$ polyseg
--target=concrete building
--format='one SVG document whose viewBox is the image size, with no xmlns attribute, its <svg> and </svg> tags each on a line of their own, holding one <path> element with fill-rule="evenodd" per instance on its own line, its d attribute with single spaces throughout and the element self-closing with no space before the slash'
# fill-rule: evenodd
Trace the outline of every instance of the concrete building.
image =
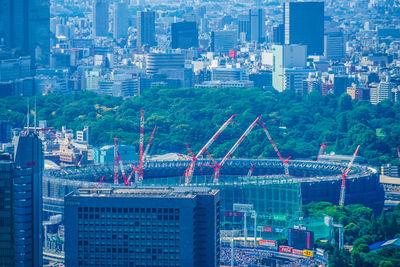
<svg viewBox="0 0 400 267">
<path fill-rule="evenodd" d="M 114 39 L 127 38 L 128 32 L 128 19 L 129 21 L 128 4 L 125 2 L 119 2 L 114 4 L 114 16 L 113 22 L 114 20 L 113 29 L 113 35 Z"/>
<path fill-rule="evenodd" d="M 283 76 L 282 90 L 290 90 L 295 92 L 298 94 L 302 95 L 306 95 L 308 92 L 308 86 L 306 87 L 307 92 L 304 92 L 304 88 L 303 83 L 309 76 L 310 72 L 313 70 L 301 68 L 284 68 L 282 78 Z"/>
<path fill-rule="evenodd" d="M 329 60 L 341 60 L 346 57 L 345 48 L 345 38 L 343 33 L 341 32 L 333 32 L 325 34 L 324 39 L 324 56 Z"/>
<path fill-rule="evenodd" d="M 177 53 L 149 53 L 146 57 L 146 73 L 150 75 L 153 75 L 157 73 L 160 73 L 161 70 L 183 70 L 184 68 L 185 59 L 183 54 Z"/>
<path fill-rule="evenodd" d="M 95 37 L 104 37 L 108 36 L 109 32 L 109 1 L 107 0 L 94 0 L 93 3 L 93 33 Z"/>
<path fill-rule="evenodd" d="M 391 100 L 392 92 L 392 88 L 396 88 L 394 83 L 385 81 L 386 82 L 380 82 L 378 86 L 376 86 L 372 84 L 370 86 L 370 102 L 373 104 L 378 104 L 378 103 L 383 101 L 384 100 Z"/>
<path fill-rule="evenodd" d="M 285 44 L 296 44 L 307 45 L 307 51 L 308 55 L 323 55 L 324 51 L 324 2 L 285 2 L 284 5 L 283 16 L 285 36 Z"/>
<path fill-rule="evenodd" d="M 217 67 L 211 69 L 211 80 L 214 81 L 237 81 L 248 80 L 248 75 L 244 69 L 240 68 L 229 68 Z"/>
<path fill-rule="evenodd" d="M 6 154 L 0 155 L 0 190 L 1 194 L 0 203 L 0 246 L 1 248 L 0 261 L 1 266 L 29 266 L 38 267 L 43 266 L 42 261 L 42 174 L 44 166 L 44 162 L 41 139 L 34 135 L 17 137 L 15 144 L 13 155 Z"/>
<path fill-rule="evenodd" d="M 178 49 L 176 48 L 187 49 L 193 47 L 198 47 L 199 45 L 198 34 L 197 24 L 196 22 L 192 22 L 182 21 L 184 22 L 172 23 L 171 26 L 171 45 L 172 49 Z"/>
<path fill-rule="evenodd" d="M 137 14 L 137 47 L 141 48 L 145 45 L 151 46 L 155 46 L 156 45 L 155 34 L 155 12 L 147 9 L 144 11 L 138 11 Z"/>
<path fill-rule="evenodd" d="M 275 90 L 281 91 L 285 90 L 284 81 L 284 69 L 297 68 L 306 68 L 307 47 L 303 45 L 273 45 L 272 48 L 273 56 L 272 85 Z"/>
<path fill-rule="evenodd" d="M 183 188 L 153 187 L 130 188 L 122 187 L 80 189 L 65 196 L 65 266 L 202 266 L 219 266 L 220 236 L 220 212 L 219 191 L 200 187 Z"/>
<path fill-rule="evenodd" d="M 283 45 L 284 43 L 284 24 L 280 24 L 275 26 L 272 28 L 272 43 L 278 45 Z"/>
<path fill-rule="evenodd" d="M 237 31 L 223 30 L 221 31 L 213 31 L 211 34 L 211 50 L 212 52 L 221 53 L 227 55 L 228 55 L 230 50 L 234 50 L 236 48 L 237 42 Z"/>
</svg>

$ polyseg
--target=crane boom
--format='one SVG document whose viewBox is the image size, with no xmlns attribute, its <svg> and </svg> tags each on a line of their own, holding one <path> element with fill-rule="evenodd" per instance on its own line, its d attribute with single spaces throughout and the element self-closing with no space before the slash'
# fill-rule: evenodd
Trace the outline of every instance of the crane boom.
<svg viewBox="0 0 400 267">
<path fill-rule="evenodd" d="M 140 146 L 139 163 L 139 173 L 137 181 L 134 182 L 137 184 L 141 184 L 143 180 L 143 151 L 144 133 L 144 110 L 141 110 L 140 125 L 140 141 L 139 148 Z"/>
<path fill-rule="evenodd" d="M 220 170 L 221 168 L 227 160 L 235 151 L 238 147 L 243 141 L 251 131 L 262 116 L 261 114 L 260 116 L 255 119 L 255 120 L 247 129 L 229 151 L 221 161 L 215 171 L 215 180 L 218 181 L 219 177 Z"/>
<path fill-rule="evenodd" d="M 144 152 L 143 156 L 145 159 L 149 151 L 152 141 L 154 137 L 155 132 L 157 128 L 157 126 L 155 126 L 150 137 Z"/>
<path fill-rule="evenodd" d="M 195 164 L 197 160 L 212 144 L 218 137 L 227 127 L 236 115 L 237 114 L 234 114 L 226 121 L 203 147 L 197 154 L 195 157 L 192 157 L 192 160 L 188 169 L 186 170 L 185 175 L 185 183 L 188 184 L 190 183 L 194 172 Z"/>
<path fill-rule="evenodd" d="M 270 142 L 279 158 L 281 160 L 284 167 L 284 169 L 285 175 L 289 176 L 289 160 L 291 157 L 291 156 L 286 159 L 283 158 L 280 153 L 272 138 L 269 133 L 264 124 L 263 124 L 261 120 L 259 124 L 262 127 Z"/>
<path fill-rule="evenodd" d="M 342 206 L 344 205 L 345 199 L 345 198 L 346 180 L 347 176 L 354 161 L 357 155 L 360 145 L 358 145 L 355 151 L 351 160 L 348 165 L 347 169 L 345 171 L 342 175 L 342 181 L 340 195 L 339 205 Z"/>
<path fill-rule="evenodd" d="M 114 184 L 118 184 L 118 160 L 117 153 L 118 149 L 117 142 L 117 138 L 114 138 Z"/>
<path fill-rule="evenodd" d="M 400 162 L 400 154 L 399 147 L 396 147 L 399 160 Z"/>
</svg>

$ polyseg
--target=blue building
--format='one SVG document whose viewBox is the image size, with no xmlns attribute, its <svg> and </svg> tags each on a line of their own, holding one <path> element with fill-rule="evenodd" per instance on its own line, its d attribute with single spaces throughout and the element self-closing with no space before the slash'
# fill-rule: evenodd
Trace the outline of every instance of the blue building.
<svg viewBox="0 0 400 267">
<path fill-rule="evenodd" d="M 93 148 L 93 160 L 95 164 L 112 164 L 114 161 L 114 146 L 112 145 L 105 145 L 105 146 L 98 148 Z M 138 159 L 138 155 L 136 151 L 135 147 L 128 145 L 118 145 L 118 150 L 122 160 L 125 162 L 137 161 Z"/>
<path fill-rule="evenodd" d="M 122 187 L 102 188 L 80 189 L 69 194 L 65 198 L 65 266 L 219 266 L 220 251 L 219 220 L 219 191 L 207 188 L 183 187 L 137 187 L 133 188 Z"/>
<path fill-rule="evenodd" d="M 14 155 L 6 154 L 0 155 L 0 246 L 1 250 L 0 257 L 0 266 L 29 266 L 38 267 L 43 266 L 42 261 L 42 175 L 44 163 L 43 157 L 42 144 L 41 140 L 35 135 L 17 137 L 17 141 L 15 145 Z"/>
</svg>

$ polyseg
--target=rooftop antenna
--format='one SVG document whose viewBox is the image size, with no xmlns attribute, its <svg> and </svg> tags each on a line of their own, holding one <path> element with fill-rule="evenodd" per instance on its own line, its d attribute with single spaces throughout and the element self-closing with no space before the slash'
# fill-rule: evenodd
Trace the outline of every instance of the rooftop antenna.
<svg viewBox="0 0 400 267">
<path fill-rule="evenodd" d="M 29 98 L 27 98 L 27 135 L 29 135 L 29 125 L 30 127 L 29 114 L 30 109 L 29 106 Z"/>
<path fill-rule="evenodd" d="M 35 95 L 34 102 L 34 132 L 36 135 L 36 125 L 37 119 L 36 121 L 37 117 L 36 112 L 37 112 L 36 101 L 36 97 Z"/>
</svg>

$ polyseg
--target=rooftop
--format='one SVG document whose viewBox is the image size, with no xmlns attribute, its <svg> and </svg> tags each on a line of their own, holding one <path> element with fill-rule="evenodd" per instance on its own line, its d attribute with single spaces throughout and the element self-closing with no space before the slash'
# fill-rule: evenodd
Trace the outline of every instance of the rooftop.
<svg viewBox="0 0 400 267">
<path fill-rule="evenodd" d="M 100 188 L 89 188 L 79 189 L 71 193 L 70 196 L 77 197 L 121 197 L 144 198 L 161 198 L 165 197 L 170 198 L 193 198 L 197 195 L 215 195 L 218 191 L 218 190 L 205 187 L 171 187 L 151 186 L 153 187 L 146 186 L 142 186 L 132 187 L 128 188 L 124 186 L 112 186 L 114 187 Z"/>
</svg>

